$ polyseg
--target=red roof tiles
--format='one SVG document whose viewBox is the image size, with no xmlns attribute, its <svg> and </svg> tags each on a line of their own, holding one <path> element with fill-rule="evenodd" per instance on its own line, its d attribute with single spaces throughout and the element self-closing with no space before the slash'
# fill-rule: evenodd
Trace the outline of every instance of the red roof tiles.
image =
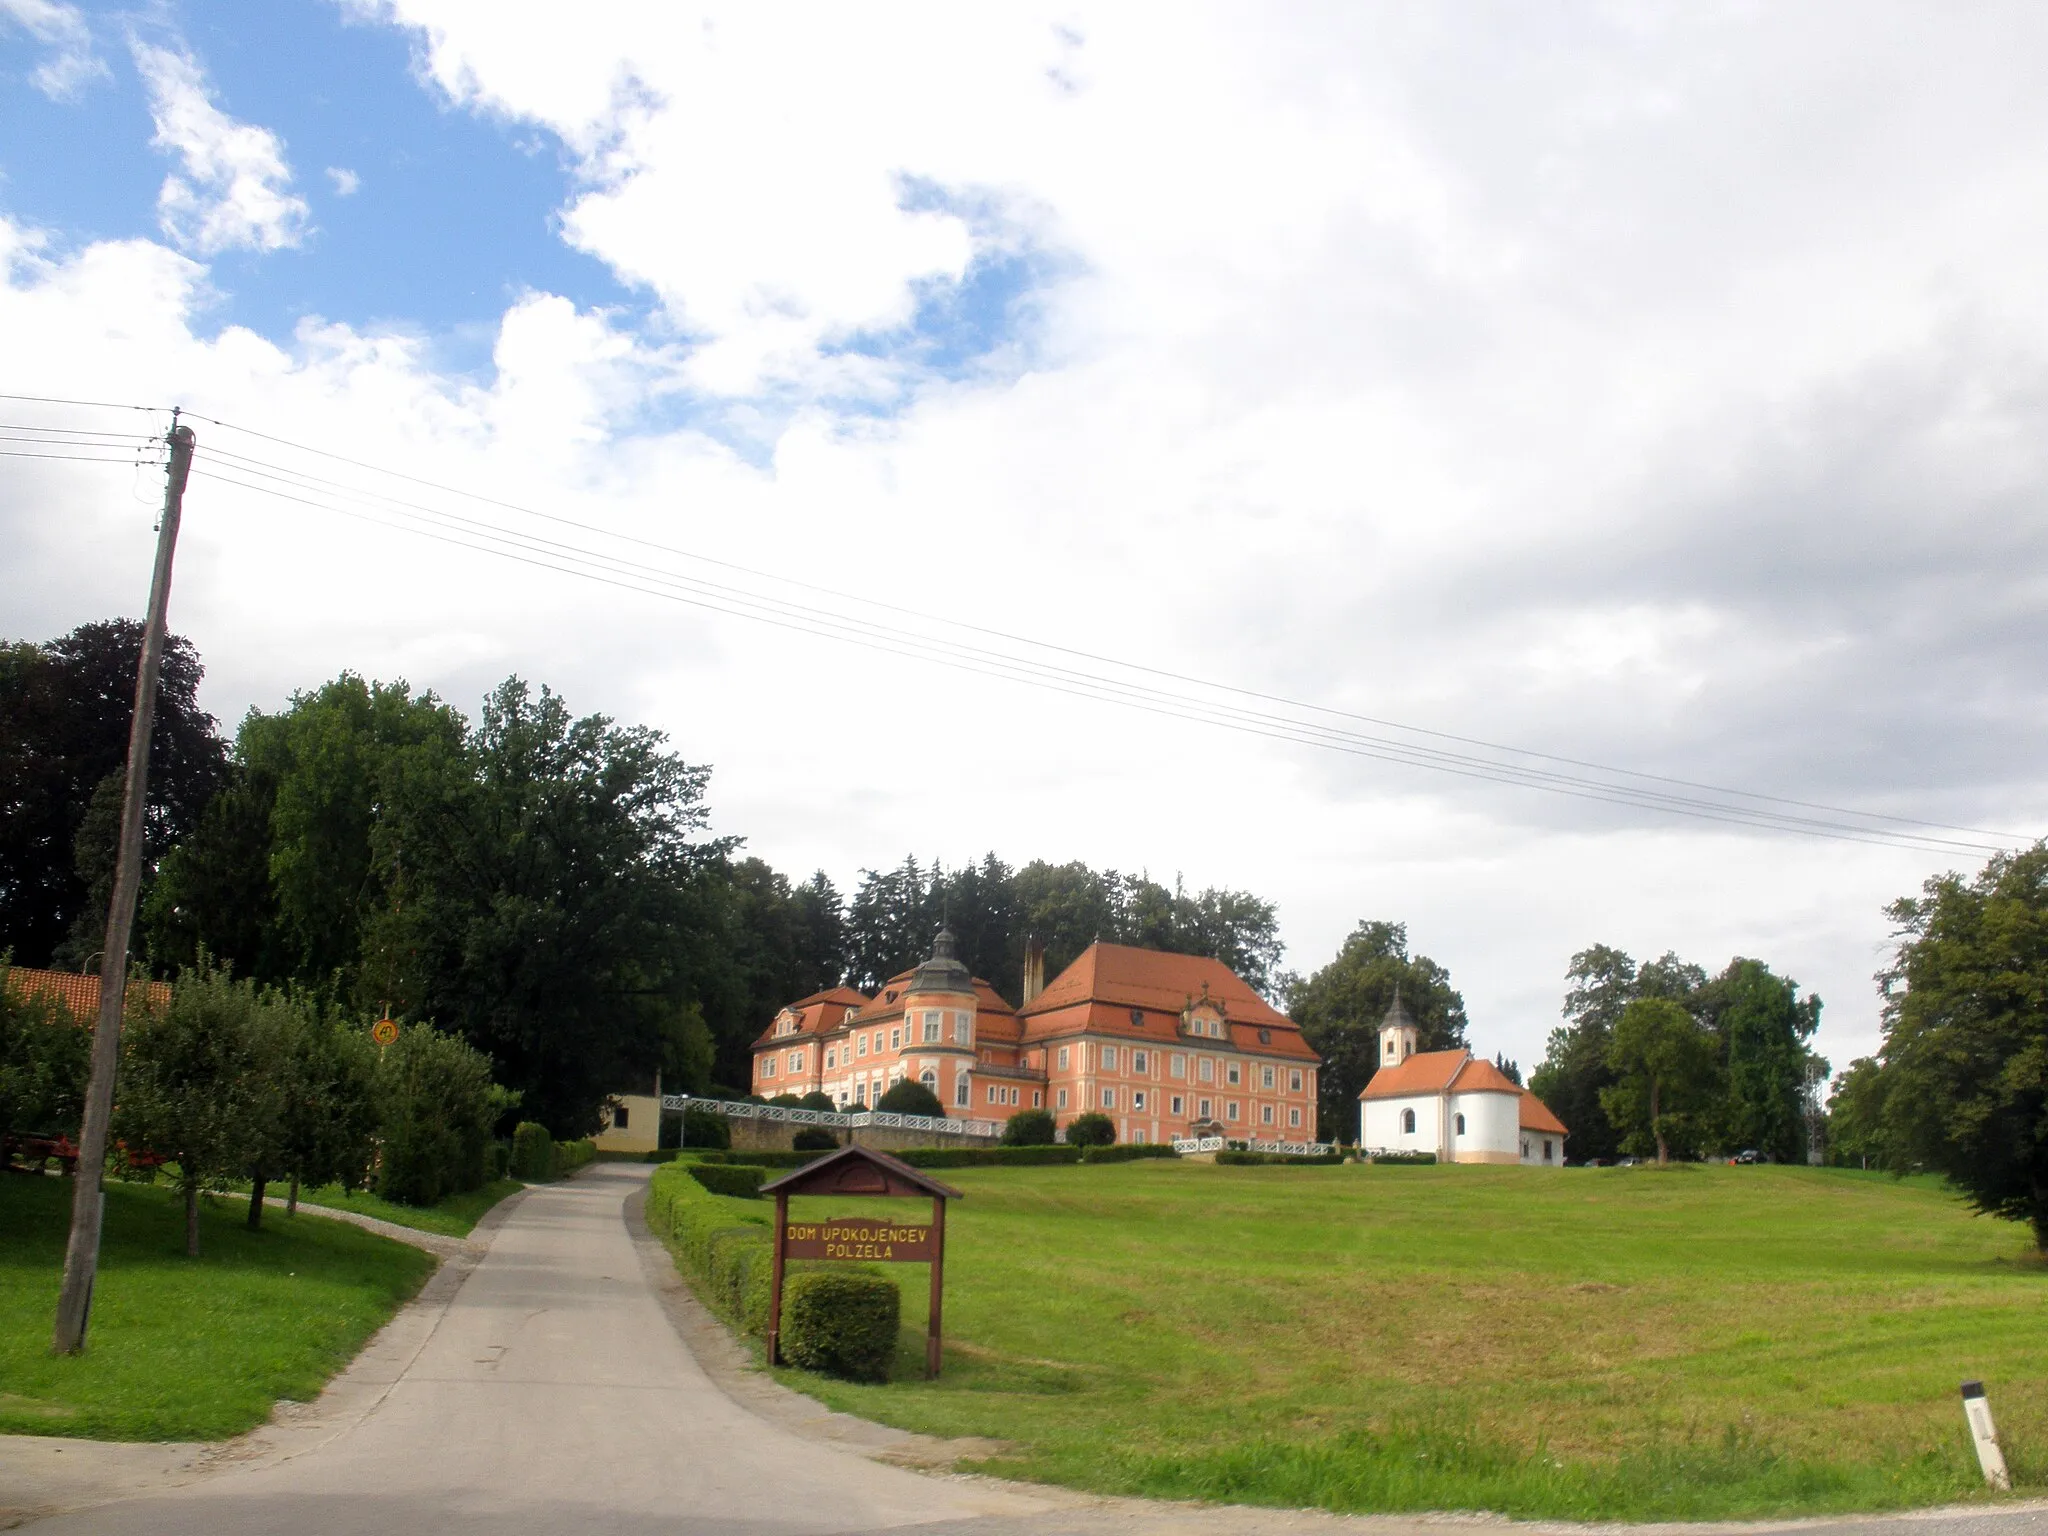
<svg viewBox="0 0 2048 1536">
<path fill-rule="evenodd" d="M 91 1024 L 96 1021 L 100 1002 L 101 983 L 98 974 L 80 974 L 14 966 L 8 966 L 5 972 L 8 987 L 19 997 L 51 998 L 63 1004 L 80 1024 Z M 170 985 L 164 982 L 152 981 L 144 984 L 146 1002 L 152 1006 L 163 1006 L 170 998 Z M 131 997 L 135 988 L 131 982 Z"/>
</svg>

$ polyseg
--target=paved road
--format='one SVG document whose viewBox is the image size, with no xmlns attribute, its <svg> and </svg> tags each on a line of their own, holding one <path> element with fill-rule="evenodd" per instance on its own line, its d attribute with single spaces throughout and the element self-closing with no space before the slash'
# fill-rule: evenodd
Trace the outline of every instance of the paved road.
<svg viewBox="0 0 2048 1536">
<path fill-rule="evenodd" d="M 1195 1510 L 915 1474 L 793 1430 L 788 1412 L 761 1417 L 766 1383 L 727 1392 L 704 1371 L 671 1322 L 622 1215 L 627 1199 L 644 1186 L 647 1169 L 611 1164 L 527 1195 L 445 1307 L 418 1308 L 362 1359 L 294 1440 L 288 1429 L 259 1462 L 163 1492 L 29 1525 L 40 1536 L 367 1536 L 394 1533 L 614 1536 L 683 1532 L 706 1536 L 787 1536 L 917 1529 L 925 1536 L 1253 1536 L 1443 1535 L 1445 1524 L 1406 1518 L 1354 1520 L 1277 1511 Z M 2033 1510 L 1804 1526 L 1858 1536 L 2048 1536 L 2048 1512 Z"/>
</svg>

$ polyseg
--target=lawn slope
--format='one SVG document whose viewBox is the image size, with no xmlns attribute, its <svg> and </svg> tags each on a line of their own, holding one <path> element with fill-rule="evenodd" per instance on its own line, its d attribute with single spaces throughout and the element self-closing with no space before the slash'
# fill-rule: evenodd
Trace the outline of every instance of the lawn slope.
<svg viewBox="0 0 2048 1536">
<path fill-rule="evenodd" d="M 87 1351 L 80 1357 L 53 1357 L 48 1350 L 70 1208 L 69 1181 L 0 1175 L 0 1432 L 120 1439 L 211 1439 L 232 1436 L 266 1420 L 276 1399 L 308 1400 L 423 1283 L 435 1261 L 420 1250 L 308 1212 L 292 1220 L 270 1211 L 259 1234 L 243 1226 L 244 1202 L 230 1199 L 202 1209 L 202 1258 L 183 1256 L 183 1208 L 164 1187 L 108 1184 L 104 1236 Z"/>
<path fill-rule="evenodd" d="M 1020 1449 L 990 1470 L 1106 1491 L 1356 1510 L 1485 1509 L 1538 1518 L 1719 1518 L 1894 1507 L 1981 1495 L 1956 1393 L 1963 1377 L 1986 1379 L 2018 1479 L 2038 1491 L 2048 1475 L 2048 1279 L 2019 1228 L 1975 1217 L 1935 1186 L 1810 1169 L 1233 1168 L 1145 1162 L 1101 1167 L 947 1171 L 968 1196 L 949 1214 L 946 1377 L 920 1382 L 923 1269 L 904 1267 L 905 1347 L 894 1384 L 873 1388 L 791 1376 L 830 1405 L 917 1431 L 1006 1438 Z"/>
</svg>

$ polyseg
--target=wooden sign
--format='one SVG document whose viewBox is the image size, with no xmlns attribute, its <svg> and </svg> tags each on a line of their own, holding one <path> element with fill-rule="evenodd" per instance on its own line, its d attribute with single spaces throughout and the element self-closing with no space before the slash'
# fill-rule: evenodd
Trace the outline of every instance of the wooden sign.
<svg viewBox="0 0 2048 1536">
<path fill-rule="evenodd" d="M 770 1364 L 780 1364 L 781 1311 L 787 1260 L 810 1259 L 929 1263 L 930 1281 L 926 1350 L 926 1377 L 936 1378 L 940 1371 L 946 1201 L 960 1198 L 960 1192 L 886 1154 L 850 1145 L 761 1187 L 776 1203 L 767 1344 Z M 842 1218 L 813 1222 L 789 1221 L 789 1200 L 794 1196 L 839 1198 L 867 1196 L 931 1198 L 931 1224 L 894 1223 L 871 1218 Z"/>
<path fill-rule="evenodd" d="M 932 1225 L 908 1225 L 854 1218 L 844 1218 L 820 1222 L 787 1222 L 785 1229 L 785 1258 L 879 1262 L 932 1262 L 939 1250 Z"/>
</svg>

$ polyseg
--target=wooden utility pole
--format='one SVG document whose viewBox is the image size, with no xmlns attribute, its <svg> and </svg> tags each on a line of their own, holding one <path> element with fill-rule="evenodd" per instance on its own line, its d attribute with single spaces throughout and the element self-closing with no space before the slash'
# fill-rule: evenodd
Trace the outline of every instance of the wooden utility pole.
<svg viewBox="0 0 2048 1536">
<path fill-rule="evenodd" d="M 118 1062 L 131 930 L 140 881 L 150 742 L 166 632 L 168 602 L 176 541 L 195 442 L 191 429 L 178 423 L 176 410 L 167 439 L 170 452 L 166 491 L 139 665 L 127 757 L 120 841 L 103 951 L 99 1005 L 75 1179 L 73 1210 L 52 1345 L 57 1353 L 77 1353 L 85 1343 L 100 1244 L 103 1202 L 102 1185 Z"/>
</svg>

